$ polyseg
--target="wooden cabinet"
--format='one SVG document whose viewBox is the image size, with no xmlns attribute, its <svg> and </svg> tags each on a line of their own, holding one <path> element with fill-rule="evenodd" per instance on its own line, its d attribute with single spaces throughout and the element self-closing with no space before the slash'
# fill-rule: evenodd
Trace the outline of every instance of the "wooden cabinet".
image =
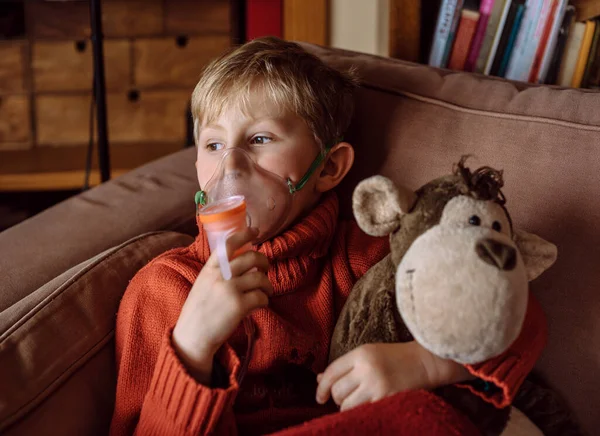
<svg viewBox="0 0 600 436">
<path fill-rule="evenodd" d="M 52 91 L 79 91 L 92 89 L 93 73 L 92 46 L 88 40 L 78 40 L 76 41 L 68 41 L 34 42 L 32 53 L 33 82 L 35 91 L 41 92 Z M 131 84 L 131 64 L 130 60 L 131 42 L 127 40 L 107 40 L 104 45 L 106 87 L 110 90 L 127 89 Z"/>
<path fill-rule="evenodd" d="M 17 149 L 30 147 L 30 137 L 31 123 L 29 97 L 22 95 L 16 95 L 12 96 L 0 96 L 0 150 L 5 149 Z"/>
<path fill-rule="evenodd" d="M 230 47 L 232 39 L 231 3 L 238 0 L 102 0 L 108 133 L 111 155 L 119 158 L 113 167 L 122 172 L 130 165 L 138 165 L 163 153 L 169 153 L 186 145 L 189 124 L 188 109 L 192 91 L 207 63 Z M 85 154 L 90 138 L 90 115 L 93 84 L 93 62 L 90 32 L 89 2 L 85 0 L 68 1 L 27 0 L 23 2 L 26 34 L 19 40 L 0 40 L 0 189 L 52 189 L 77 188 L 81 185 Z"/>
<path fill-rule="evenodd" d="M 0 42 L 0 95 L 7 93 L 20 93 L 25 91 L 27 87 L 26 82 L 26 77 L 25 56 L 27 45 L 25 42 L 10 43 L 6 42 Z"/>
<path fill-rule="evenodd" d="M 211 60 L 225 51 L 231 45 L 229 36 L 212 35 L 208 36 L 165 38 L 139 39 L 134 42 L 134 81 L 138 87 L 161 87 L 165 86 L 182 87 L 193 87 L 197 82 L 204 66 Z"/>
</svg>

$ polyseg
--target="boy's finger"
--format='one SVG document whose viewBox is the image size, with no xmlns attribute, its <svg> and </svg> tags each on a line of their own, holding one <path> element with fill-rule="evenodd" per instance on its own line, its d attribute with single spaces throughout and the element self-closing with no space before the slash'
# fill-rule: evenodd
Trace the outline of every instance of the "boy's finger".
<svg viewBox="0 0 600 436">
<path fill-rule="evenodd" d="M 336 382 L 333 385 L 331 389 L 331 395 L 335 403 L 339 406 L 341 406 L 348 396 L 354 392 L 360 385 L 360 380 L 356 377 L 355 372 L 351 371 L 342 377 Z"/>
<path fill-rule="evenodd" d="M 243 309 L 246 314 L 251 312 L 256 309 L 267 306 L 269 302 L 268 296 L 261 290 L 257 289 L 252 291 L 246 292 L 242 297 Z"/>
<path fill-rule="evenodd" d="M 331 390 L 334 383 L 353 369 L 353 353 L 351 352 L 342 356 L 329 365 L 323 374 L 320 380 L 317 388 L 316 399 L 318 403 L 323 404 L 327 402 L 330 396 Z"/>
<path fill-rule="evenodd" d="M 267 272 L 269 265 L 267 257 L 263 254 L 255 251 L 249 251 L 240 255 L 231 261 L 230 262 L 230 266 L 233 277 L 239 276 L 254 268 L 256 268 L 263 273 Z"/>
<path fill-rule="evenodd" d="M 367 393 L 362 389 L 357 389 L 345 399 L 341 405 L 340 410 L 343 412 L 368 402 L 371 402 L 371 399 Z"/>
<path fill-rule="evenodd" d="M 259 271 L 255 271 L 240 276 L 234 277 L 231 281 L 231 285 L 236 292 L 243 293 L 258 289 L 263 291 L 266 295 L 271 296 L 273 293 L 273 289 L 272 285 L 265 274 Z"/>
<path fill-rule="evenodd" d="M 235 252 L 248 243 L 252 242 L 258 234 L 258 228 L 248 227 L 243 230 L 238 232 L 233 233 L 227 238 L 226 245 L 227 257 L 231 260 Z M 211 255 L 206 264 L 214 267 L 218 267 L 218 259 L 216 255 L 216 249 Z"/>
</svg>

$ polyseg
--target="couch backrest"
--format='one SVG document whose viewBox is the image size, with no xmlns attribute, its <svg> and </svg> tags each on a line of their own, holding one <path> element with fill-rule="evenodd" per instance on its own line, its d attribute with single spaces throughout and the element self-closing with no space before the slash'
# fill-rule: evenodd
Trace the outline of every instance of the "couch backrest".
<svg viewBox="0 0 600 436">
<path fill-rule="evenodd" d="M 438 176 L 448 173 L 463 154 L 474 154 L 469 166 L 489 165 L 505 170 L 505 195 L 516 226 L 536 233 L 558 245 L 558 263 L 533 283 L 533 290 L 547 314 L 549 327 L 549 342 L 537 369 L 568 401 L 583 424 L 592 435 L 600 428 L 600 351 L 600 233 L 597 229 L 600 221 L 600 92 L 532 86 L 469 74 L 444 71 L 393 60 L 306 45 L 307 49 L 337 68 L 357 67 L 364 85 L 357 95 L 355 116 L 347 137 L 356 147 L 356 164 L 343 186 L 345 210 L 348 214 L 350 194 L 357 181 L 374 174 L 382 174 L 413 189 Z"/>
</svg>

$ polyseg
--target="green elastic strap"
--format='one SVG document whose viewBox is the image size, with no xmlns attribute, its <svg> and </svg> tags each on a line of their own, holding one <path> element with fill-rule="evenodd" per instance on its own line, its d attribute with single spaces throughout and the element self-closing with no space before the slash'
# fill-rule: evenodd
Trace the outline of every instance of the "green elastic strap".
<svg viewBox="0 0 600 436">
<path fill-rule="evenodd" d="M 201 206 L 205 206 L 206 204 L 207 199 L 206 192 L 202 190 L 196 192 L 195 197 L 196 211 L 198 211 Z"/>
<path fill-rule="evenodd" d="M 298 183 L 294 186 L 292 181 L 288 178 L 287 182 L 289 189 L 290 194 L 293 194 L 302 189 L 308 181 L 314 172 L 324 160 L 331 149 L 331 147 L 327 147 L 319 154 L 305 174 Z"/>
</svg>

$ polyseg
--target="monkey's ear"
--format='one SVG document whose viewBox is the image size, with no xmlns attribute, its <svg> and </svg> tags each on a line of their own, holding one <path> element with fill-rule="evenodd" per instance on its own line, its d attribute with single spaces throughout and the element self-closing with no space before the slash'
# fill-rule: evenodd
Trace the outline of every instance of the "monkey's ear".
<svg viewBox="0 0 600 436">
<path fill-rule="evenodd" d="M 553 265 L 557 258 L 557 247 L 553 244 L 536 235 L 519 229 L 515 229 L 513 238 L 522 255 L 527 274 L 528 280 L 532 281 Z"/>
<path fill-rule="evenodd" d="M 406 188 L 396 187 L 392 181 L 382 176 L 374 176 L 360 182 L 356 188 L 353 195 L 353 209 L 354 215 L 360 228 L 366 233 L 373 236 L 383 236 L 391 233 L 399 227 L 402 215 L 408 212 L 416 199 L 415 193 Z"/>
</svg>

